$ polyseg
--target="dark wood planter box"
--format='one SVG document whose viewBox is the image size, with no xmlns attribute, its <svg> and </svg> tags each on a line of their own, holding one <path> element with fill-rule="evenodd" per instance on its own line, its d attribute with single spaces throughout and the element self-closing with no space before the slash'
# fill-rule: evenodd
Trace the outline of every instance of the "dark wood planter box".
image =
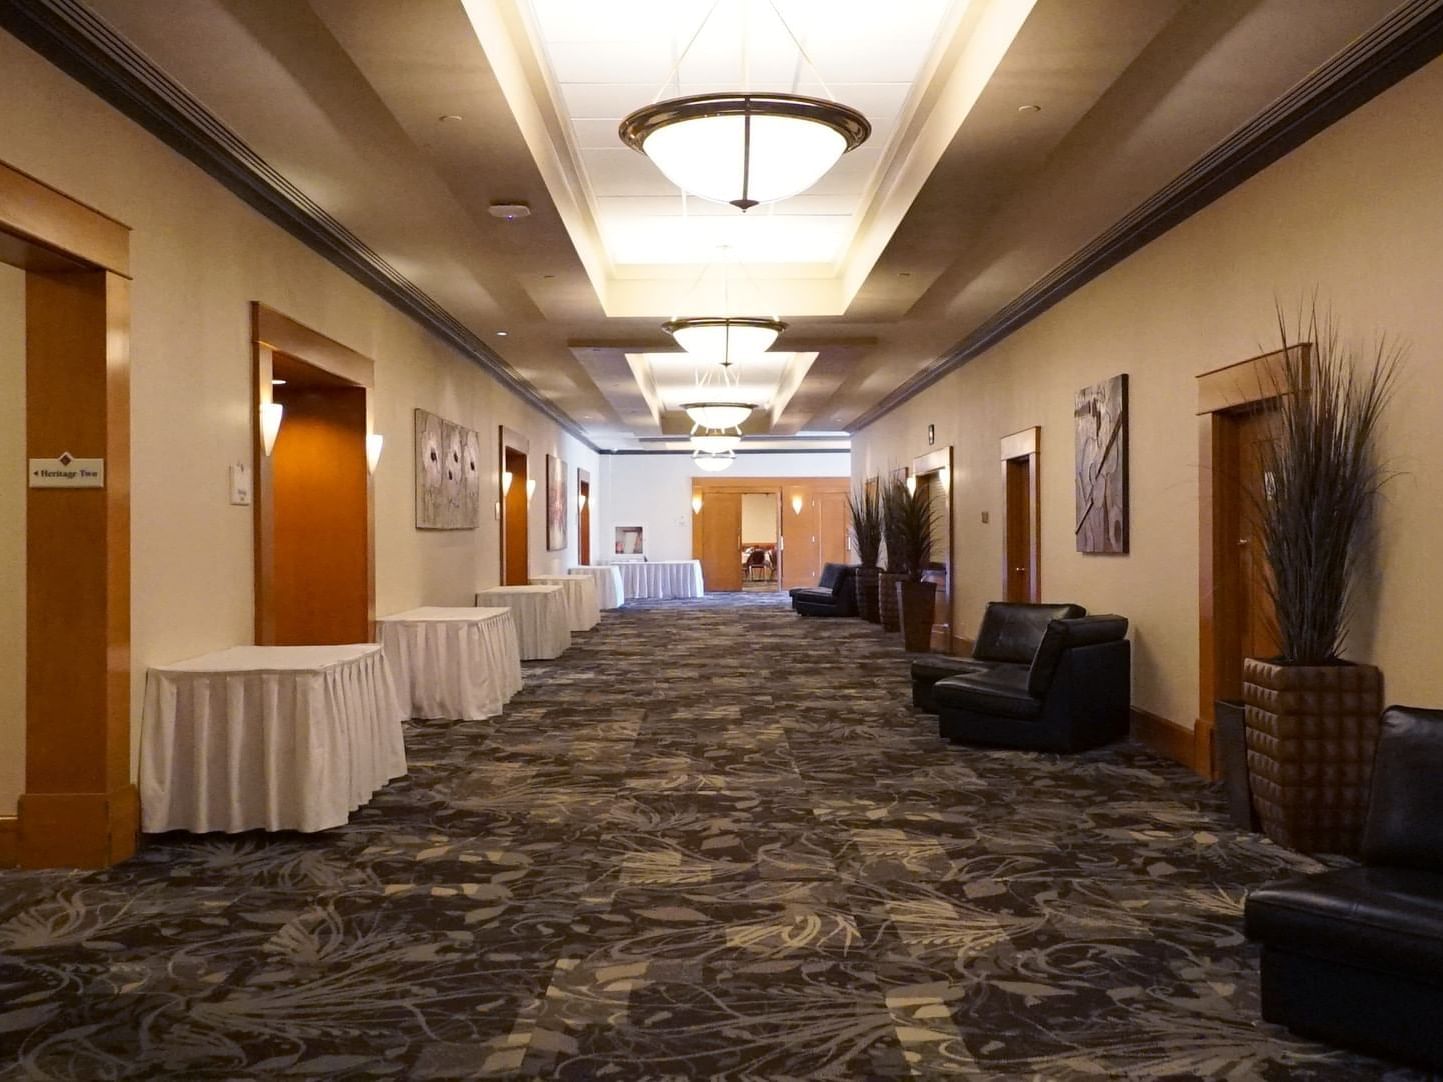
<svg viewBox="0 0 1443 1082">
<path fill-rule="evenodd" d="M 873 623 L 880 623 L 879 598 L 878 594 L 880 570 L 876 567 L 860 566 L 856 571 L 854 581 L 859 617 Z"/>
<path fill-rule="evenodd" d="M 901 630 L 899 599 L 897 584 L 901 582 L 903 576 L 884 571 L 879 573 L 879 619 L 884 629 L 893 632 Z"/>
<path fill-rule="evenodd" d="M 1299 851 L 1356 855 L 1360 849 L 1382 703 L 1382 676 L 1376 667 L 1348 664 L 1310 666 L 1286 665 L 1250 658 L 1244 660 L 1248 775 L 1254 803 L 1265 835 L 1278 843 Z"/>
<path fill-rule="evenodd" d="M 928 581 L 903 581 L 898 584 L 899 605 L 905 650 L 909 652 L 930 652 L 937 583 Z"/>
</svg>

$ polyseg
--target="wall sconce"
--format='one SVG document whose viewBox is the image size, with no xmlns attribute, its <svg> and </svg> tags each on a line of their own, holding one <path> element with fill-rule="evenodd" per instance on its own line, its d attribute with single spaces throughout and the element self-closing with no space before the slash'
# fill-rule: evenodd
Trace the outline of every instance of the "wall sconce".
<svg viewBox="0 0 1443 1082">
<path fill-rule="evenodd" d="M 495 517 L 498 521 L 501 519 L 502 507 L 501 501 L 499 500 L 495 502 Z"/>
<path fill-rule="evenodd" d="M 276 441 L 284 412 L 282 404 L 272 402 L 261 404 L 259 408 L 260 418 L 261 435 L 264 454 L 270 456 Z"/>
<path fill-rule="evenodd" d="M 366 453 L 368 472 L 374 474 L 381 456 L 384 442 L 383 435 L 373 433 L 366 436 Z"/>
<path fill-rule="evenodd" d="M 915 475 L 911 475 L 906 478 L 905 485 L 909 495 L 915 495 L 917 484 L 917 479 Z"/>
<path fill-rule="evenodd" d="M 588 498 L 586 493 L 578 493 L 578 513 L 583 512 L 586 507 Z"/>
<path fill-rule="evenodd" d="M 694 494 L 691 501 L 691 505 L 694 513 L 698 514 L 702 511 L 703 505 L 703 497 L 699 494 Z"/>
<path fill-rule="evenodd" d="M 938 470 L 938 480 L 942 490 L 944 497 L 950 496 L 950 489 L 949 485 L 950 477 L 950 471 L 948 467 L 944 466 Z"/>
<path fill-rule="evenodd" d="M 503 495 L 508 495 L 514 479 L 512 471 L 503 471 L 501 478 L 501 487 Z"/>
<path fill-rule="evenodd" d="M 794 514 L 799 516 L 802 510 L 804 504 L 803 497 L 799 494 L 793 494 L 791 501 L 791 506 Z"/>
<path fill-rule="evenodd" d="M 528 478 L 526 482 L 526 498 L 529 505 L 536 491 L 537 483 L 534 478 Z"/>
</svg>

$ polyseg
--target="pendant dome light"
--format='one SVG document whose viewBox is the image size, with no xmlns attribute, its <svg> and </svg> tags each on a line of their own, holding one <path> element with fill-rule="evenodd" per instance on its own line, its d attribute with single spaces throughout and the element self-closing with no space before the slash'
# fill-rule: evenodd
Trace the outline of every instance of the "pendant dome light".
<svg viewBox="0 0 1443 1082">
<path fill-rule="evenodd" d="M 756 407 L 752 404 L 731 402 L 710 401 L 683 404 L 681 407 L 695 424 L 703 429 L 719 429 L 738 428 L 750 415 Z"/>
<path fill-rule="evenodd" d="M 752 359 L 767 351 L 787 327 L 786 323 L 778 319 L 737 317 L 706 317 L 671 320 L 661 326 L 686 352 L 700 359 L 724 364 Z"/>
<path fill-rule="evenodd" d="M 689 440 L 693 450 L 711 454 L 717 454 L 736 450 L 741 441 L 741 434 L 707 430 L 692 435 Z"/>
<path fill-rule="evenodd" d="M 665 176 L 685 192 L 713 202 L 728 203 L 745 212 L 754 206 L 787 198 L 810 189 L 845 154 L 864 143 L 872 128 L 861 112 L 839 103 L 787 93 L 723 93 L 686 96 L 658 102 L 630 113 L 618 127 L 621 141 L 650 158 Z"/>
<path fill-rule="evenodd" d="M 731 451 L 712 453 L 697 451 L 693 453 L 694 464 L 700 469 L 706 472 L 720 472 L 726 470 L 734 463 L 735 453 Z"/>
</svg>

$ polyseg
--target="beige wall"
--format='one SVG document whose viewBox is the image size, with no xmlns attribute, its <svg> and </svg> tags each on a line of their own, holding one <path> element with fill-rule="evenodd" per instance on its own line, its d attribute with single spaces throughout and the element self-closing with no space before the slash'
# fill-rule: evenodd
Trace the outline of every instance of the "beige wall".
<svg viewBox="0 0 1443 1082">
<path fill-rule="evenodd" d="M 744 542 L 775 543 L 777 539 L 777 502 L 775 496 L 764 494 L 744 494 L 742 500 L 742 538 Z"/>
<path fill-rule="evenodd" d="M 1292 306 L 1316 286 L 1350 333 L 1365 340 L 1381 329 L 1410 340 L 1413 348 L 1383 433 L 1385 458 L 1400 474 L 1388 488 L 1379 523 L 1380 545 L 1362 587 L 1348 655 L 1383 667 L 1389 700 L 1443 706 L 1437 659 L 1437 616 L 1443 603 L 1443 572 L 1435 554 L 1443 498 L 1443 149 L 1429 134 L 1443 125 L 1443 62 L 1434 62 L 1092 283 L 1013 336 L 859 434 L 854 440 L 854 476 L 865 477 L 926 451 L 926 425 L 936 423 L 938 445 L 956 445 L 954 517 L 959 568 L 954 613 L 958 634 L 973 635 L 985 602 L 998 596 L 1001 578 L 1002 496 L 997 441 L 1031 424 L 1042 426 L 1042 589 L 1045 600 L 1080 602 L 1093 611 L 1118 611 L 1133 620 L 1135 705 L 1192 726 L 1198 701 L 1198 448 L 1195 375 L 1275 347 L 1274 297 Z M 1130 373 L 1132 554 L 1116 558 L 1075 553 L 1072 406 L 1075 390 L 1121 371 Z"/>
<path fill-rule="evenodd" d="M 418 406 L 481 431 L 486 475 L 485 508 L 494 502 L 498 423 L 529 435 L 534 462 L 549 451 L 600 476 L 595 455 L 414 323 L 237 200 L 212 180 L 11 38 L 0 33 L 0 158 L 132 227 L 133 691 L 136 739 L 146 666 L 252 641 L 252 509 L 228 503 L 228 466 L 250 460 L 252 415 L 249 302 L 258 300 L 376 360 L 375 427 L 387 440 L 375 481 L 377 609 L 379 615 L 423 604 L 468 604 L 475 590 L 499 580 L 497 521 L 483 512 L 482 528 L 472 531 L 415 531 L 413 524 L 412 410 Z M 544 498 L 531 505 L 532 569 L 559 570 L 576 559 L 574 502 L 568 552 L 545 552 Z"/>
<path fill-rule="evenodd" d="M 24 779 L 25 717 L 25 660 L 26 566 L 25 533 L 26 508 L 24 271 L 0 263 L 0 815 L 14 814 Z"/>
</svg>

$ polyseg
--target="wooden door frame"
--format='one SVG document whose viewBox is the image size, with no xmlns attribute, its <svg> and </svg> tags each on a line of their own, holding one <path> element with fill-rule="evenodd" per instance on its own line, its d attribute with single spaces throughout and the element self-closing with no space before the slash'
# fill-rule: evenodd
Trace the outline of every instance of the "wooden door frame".
<svg viewBox="0 0 1443 1082">
<path fill-rule="evenodd" d="M 504 425 L 499 425 L 499 443 L 496 478 L 498 498 L 499 548 L 499 582 L 505 584 L 507 580 L 507 529 L 508 517 L 506 493 L 503 487 L 507 449 L 526 457 L 527 467 L 527 478 L 521 481 L 524 490 L 525 480 L 532 478 L 532 468 L 529 438 L 521 433 Z M 530 500 L 525 502 L 526 561 L 527 581 L 529 580 L 530 528 Z"/>
<path fill-rule="evenodd" d="M 783 486 L 785 479 L 769 478 L 719 477 L 692 477 L 691 499 L 701 496 L 703 503 L 702 513 L 692 512 L 692 547 L 693 559 L 703 560 L 703 525 L 701 517 L 705 512 L 705 504 L 709 493 L 736 492 L 744 495 L 751 493 L 773 496 L 777 502 L 778 544 L 776 550 L 777 590 L 781 589 L 783 560 L 785 555 L 781 532 L 784 525 Z"/>
<path fill-rule="evenodd" d="M 252 423 L 255 501 L 253 511 L 254 560 L 254 632 L 256 645 L 274 644 L 276 636 L 276 581 L 274 561 L 274 479 L 270 456 L 265 454 L 260 423 L 261 408 L 272 401 L 272 378 L 275 353 L 286 354 L 365 390 L 367 436 L 374 431 L 374 361 L 256 300 L 251 305 L 253 366 Z M 367 622 L 370 639 L 375 638 L 375 513 L 374 478 L 367 472 L 367 556 L 366 560 Z"/>
<path fill-rule="evenodd" d="M 1239 513 L 1235 487 L 1227 477 L 1238 457 L 1238 431 L 1242 416 L 1280 397 L 1287 351 L 1277 350 L 1197 375 L 1197 409 L 1199 448 L 1199 706 L 1193 736 L 1193 763 L 1196 770 L 1214 779 L 1219 776 L 1214 749 L 1215 701 L 1228 695 L 1235 675 L 1230 659 L 1240 656 L 1237 613 L 1241 602 L 1241 585 L 1235 535 Z M 1305 380 L 1311 347 L 1305 344 L 1291 348 L 1301 351 Z"/>
<path fill-rule="evenodd" d="M 942 585 L 944 609 L 948 616 L 948 622 L 942 629 L 944 636 L 944 649 L 950 652 L 952 648 L 952 628 L 955 624 L 952 610 L 953 588 L 953 557 L 955 525 L 952 514 L 953 452 L 952 444 L 928 452 L 913 459 L 911 470 L 912 476 L 919 479 L 936 474 L 943 491 L 947 512 L 947 544 L 941 560 L 933 560 L 943 564 L 944 579 Z M 934 626 L 934 640 L 938 629 Z"/>
<path fill-rule="evenodd" d="M 1007 506 L 1008 479 L 1007 472 L 1009 462 L 1025 458 L 1029 472 L 1029 520 L 1030 535 L 1029 570 L 1029 602 L 1039 603 L 1041 598 L 1040 491 L 1040 426 L 1033 426 L 1003 437 L 1000 442 L 1000 454 L 1003 507 L 1002 536 L 1002 596 L 1006 598 L 1008 591 L 1008 578 L 1010 569 L 1008 535 L 1010 517 Z"/>
<path fill-rule="evenodd" d="M 584 565 L 590 564 L 591 547 L 590 526 L 590 516 L 592 503 L 591 488 L 591 476 L 588 470 L 578 467 L 576 471 L 576 479 L 578 500 L 577 521 L 577 549 L 578 563 Z M 583 485 L 585 486 L 586 506 L 582 508 L 579 503 Z M 586 552 L 584 559 L 582 551 L 584 537 Z"/>
<path fill-rule="evenodd" d="M 103 489 L 27 489 L 25 780 L 15 816 L 0 817 L 0 866 L 103 868 L 133 855 L 139 838 L 139 800 L 131 779 L 130 508 L 130 228 L 22 172 L 0 163 L 0 260 L 26 272 L 26 457 L 49 458 L 64 453 L 105 460 Z"/>
</svg>

